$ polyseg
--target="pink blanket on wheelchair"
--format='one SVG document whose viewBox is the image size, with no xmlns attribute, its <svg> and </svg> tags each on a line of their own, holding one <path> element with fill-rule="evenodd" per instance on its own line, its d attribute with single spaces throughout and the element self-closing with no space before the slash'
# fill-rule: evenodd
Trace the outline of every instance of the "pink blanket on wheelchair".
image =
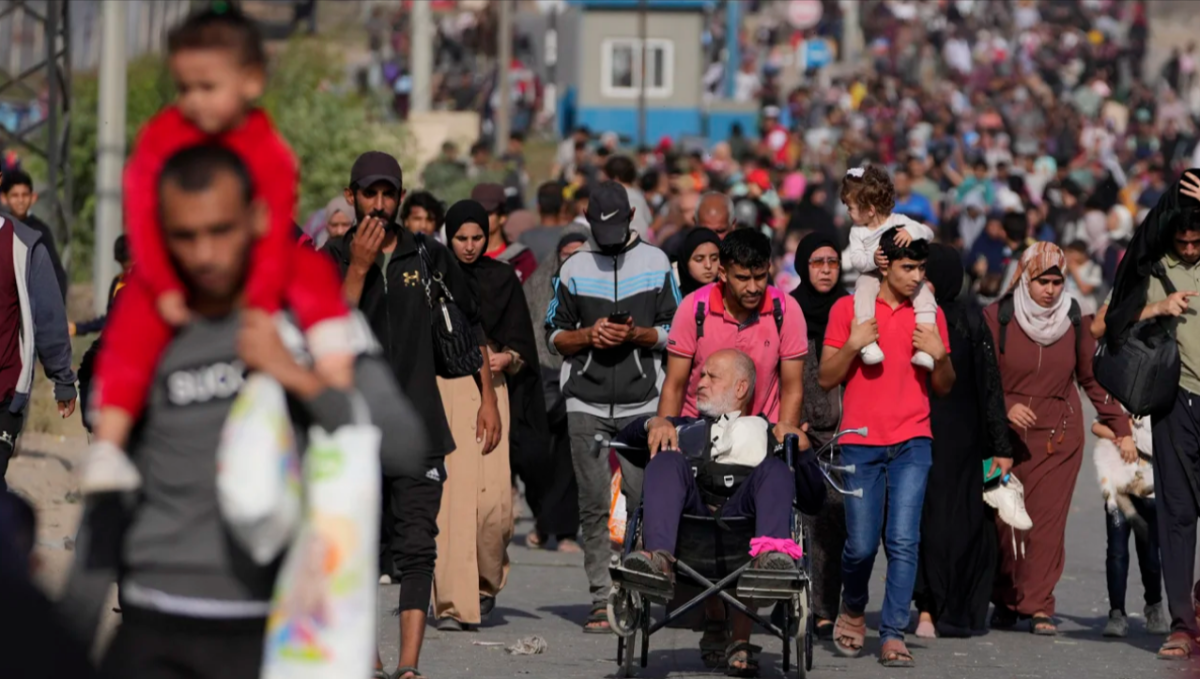
<svg viewBox="0 0 1200 679">
<path fill-rule="evenodd" d="M 790 539 L 767 537 L 756 537 L 750 540 L 750 556 L 755 557 L 768 552 L 780 552 L 785 554 L 794 559 L 800 559 L 803 554 L 802 547 L 798 544 Z"/>
</svg>

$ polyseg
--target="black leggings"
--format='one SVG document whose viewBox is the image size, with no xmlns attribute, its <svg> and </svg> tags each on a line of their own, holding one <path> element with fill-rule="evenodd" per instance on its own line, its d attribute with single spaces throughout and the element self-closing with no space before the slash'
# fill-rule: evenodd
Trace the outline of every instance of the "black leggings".
<svg viewBox="0 0 1200 679">
<path fill-rule="evenodd" d="M 431 601 L 433 577 L 437 554 L 436 539 L 438 534 L 437 519 L 443 492 L 445 468 L 440 462 L 428 475 L 420 478 L 398 477 L 385 480 L 384 493 L 384 513 L 381 525 L 384 535 L 381 563 L 382 573 L 398 573 L 401 587 L 399 598 L 399 610 L 427 610 Z M 437 473 L 437 481 L 429 477 Z"/>
<path fill-rule="evenodd" d="M 1110 608 L 1125 613 L 1126 588 L 1130 563 L 1129 536 L 1133 533 L 1145 595 L 1145 602 L 1148 607 L 1162 601 L 1162 575 L 1158 539 L 1157 512 L 1154 499 L 1130 497 L 1141 519 L 1132 522 L 1119 510 L 1114 513 L 1106 512 L 1107 542 L 1106 569 Z"/>
</svg>

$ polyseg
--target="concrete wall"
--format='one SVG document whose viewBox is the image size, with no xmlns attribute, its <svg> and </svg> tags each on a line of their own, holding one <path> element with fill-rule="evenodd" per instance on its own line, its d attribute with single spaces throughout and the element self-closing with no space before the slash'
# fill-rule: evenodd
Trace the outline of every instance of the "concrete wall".
<svg viewBox="0 0 1200 679">
<path fill-rule="evenodd" d="M 579 93 L 578 103 L 582 108 L 597 107 L 636 107 L 638 98 L 606 97 L 601 93 L 601 74 L 602 52 L 605 40 L 611 38 L 639 38 L 638 12 L 617 10 L 607 11 L 596 10 L 583 13 L 576 40 L 569 43 L 560 39 L 560 52 L 574 48 L 578 56 L 576 85 Z M 702 16 L 699 12 L 647 12 L 647 38 L 669 40 L 674 43 L 673 64 L 673 91 L 667 98 L 647 97 L 647 109 L 665 109 L 699 106 L 701 101 L 701 52 Z"/>
</svg>

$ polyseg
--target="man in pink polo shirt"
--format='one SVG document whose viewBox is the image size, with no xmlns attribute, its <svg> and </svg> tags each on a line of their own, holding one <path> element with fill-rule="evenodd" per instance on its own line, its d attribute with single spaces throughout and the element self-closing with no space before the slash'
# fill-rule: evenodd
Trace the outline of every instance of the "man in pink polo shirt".
<svg viewBox="0 0 1200 679">
<path fill-rule="evenodd" d="M 794 298 L 767 284 L 771 251 L 770 240 L 758 230 L 744 229 L 732 232 L 721 242 L 719 280 L 688 295 L 680 304 L 672 322 L 667 344 L 668 357 L 667 372 L 657 413 L 661 417 L 697 417 L 697 391 L 705 359 L 717 351 L 735 349 L 749 355 L 756 367 L 756 392 L 751 411 L 743 415 L 764 415 L 772 422 L 792 428 L 798 427 L 801 414 L 803 359 L 807 351 L 807 334 L 803 313 Z"/>
<path fill-rule="evenodd" d="M 844 384 L 842 428 L 868 428 L 866 437 L 849 435 L 841 440 L 841 463 L 855 471 L 843 474 L 848 491 L 862 489 L 862 497 L 845 497 L 847 536 L 842 558 L 843 582 L 842 609 L 834 629 L 835 648 L 841 655 L 856 657 L 863 647 L 869 580 L 887 514 L 884 539 L 888 560 L 885 594 L 880 621 L 880 661 L 888 667 L 911 667 L 914 659 L 903 642 L 916 575 L 921 515 L 928 471 L 932 465 L 929 388 L 941 397 L 948 394 L 956 378 L 949 357 L 945 316 L 939 308 L 936 327 L 918 326 L 911 300 L 922 280 L 929 249 L 927 241 L 913 240 L 903 248 L 894 242 L 894 230 L 884 233 L 880 240 L 883 260 L 876 256 L 882 280 L 874 320 L 859 324 L 854 320 L 853 299 L 847 296 L 835 303 L 830 312 L 818 380 L 826 391 Z M 874 341 L 884 350 L 885 361 L 868 367 L 860 361 L 859 350 Z M 935 360 L 932 372 L 910 363 L 915 351 L 925 351 Z"/>
<path fill-rule="evenodd" d="M 752 403 L 744 416 L 764 415 L 772 423 L 778 441 L 791 432 L 800 436 L 801 449 L 810 448 L 806 437 L 799 427 L 801 414 L 803 362 L 808 347 L 806 326 L 801 308 L 794 298 L 767 284 L 772 246 L 768 238 L 756 229 L 733 230 L 722 240 L 719 250 L 719 281 L 696 290 L 681 301 L 673 319 L 667 343 L 668 361 L 656 417 L 648 422 L 647 437 L 650 450 L 678 450 L 678 430 L 669 418 L 699 417 L 697 393 L 707 359 L 721 351 L 736 350 L 748 356 L 755 366 L 755 385 Z M 699 644 L 706 665 L 715 667 L 731 639 L 723 623 L 726 609 L 717 598 L 706 601 L 706 631 Z M 745 625 L 749 619 L 736 615 L 734 627 Z"/>
</svg>

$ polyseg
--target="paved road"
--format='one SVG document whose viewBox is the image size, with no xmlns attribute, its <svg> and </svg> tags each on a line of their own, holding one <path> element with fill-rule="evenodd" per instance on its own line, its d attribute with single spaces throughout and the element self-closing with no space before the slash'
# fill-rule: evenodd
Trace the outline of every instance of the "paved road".
<svg viewBox="0 0 1200 679">
<path fill-rule="evenodd" d="M 1143 590 L 1132 559 L 1127 607 L 1137 618 L 1131 621 L 1131 635 L 1125 640 L 1105 640 L 1099 635 L 1108 613 L 1104 566 L 1105 542 L 1104 517 L 1090 454 L 1083 466 L 1073 499 L 1067 537 L 1067 568 L 1057 591 L 1061 635 L 1056 638 L 1035 637 L 1024 630 L 992 633 L 972 639 L 924 641 L 909 637 L 923 679 L 958 679 L 1069 678 L 1108 679 L 1186 676 L 1187 666 L 1157 660 L 1153 654 L 1162 639 L 1144 633 L 1140 617 Z M 429 627 L 421 669 L 433 679 L 524 677 L 599 678 L 613 676 L 615 669 L 616 637 L 581 634 L 580 625 L 589 607 L 581 556 L 528 550 L 519 536 L 510 549 L 513 566 L 509 583 L 499 600 L 494 621 L 476 633 L 441 633 Z M 698 632 L 667 629 L 651 637 L 649 666 L 637 674 L 643 677 L 713 676 L 701 666 L 697 650 Z M 881 668 L 869 654 L 853 661 L 834 656 L 831 648 L 818 645 L 811 677 L 878 678 L 894 672 Z M 386 664 L 394 667 L 396 656 L 396 619 L 383 609 L 394 607 L 397 593 L 394 587 L 384 587 L 380 605 Z M 882 597 L 884 558 L 881 550 L 872 584 L 872 600 L 868 613 L 872 631 L 867 642 L 867 652 L 878 651 L 878 608 Z M 508 656 L 502 647 L 534 633 L 545 637 L 549 648 L 543 656 Z M 764 635 L 763 677 L 781 676 L 778 643 Z M 519 535 L 531 528 L 527 520 L 518 524 Z"/>
</svg>

